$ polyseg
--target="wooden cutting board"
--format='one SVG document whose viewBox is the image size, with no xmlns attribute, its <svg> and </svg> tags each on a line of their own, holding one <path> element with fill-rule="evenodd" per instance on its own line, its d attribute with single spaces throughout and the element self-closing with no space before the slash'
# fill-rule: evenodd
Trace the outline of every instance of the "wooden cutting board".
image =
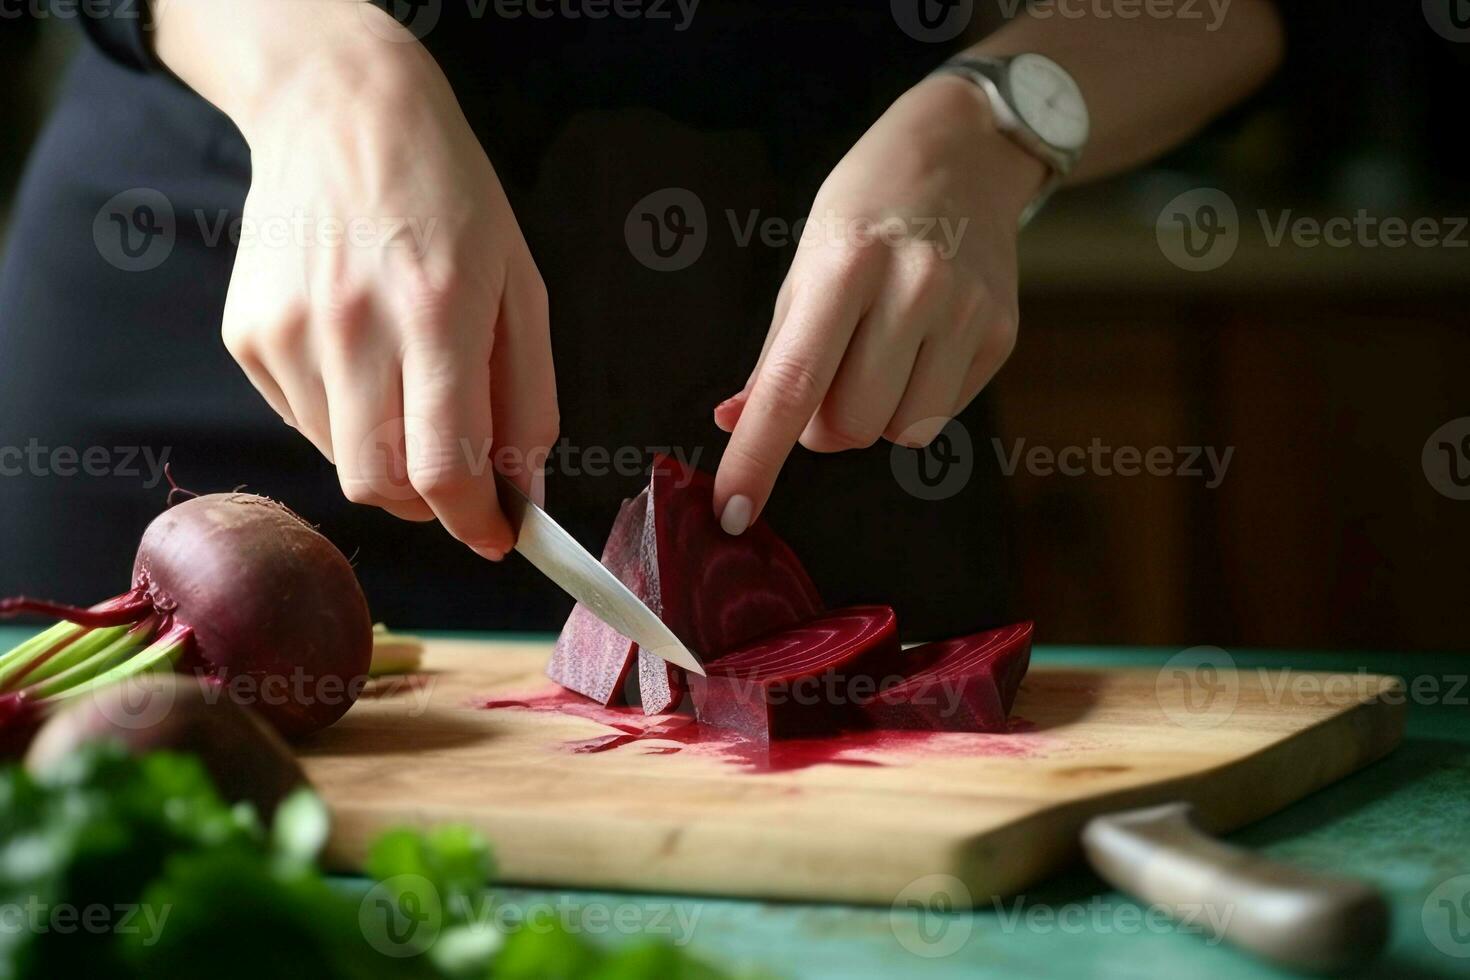
<svg viewBox="0 0 1470 980">
<path fill-rule="evenodd" d="M 1159 802 L 1190 800 L 1209 831 L 1228 831 L 1272 812 L 1390 752 L 1402 733 L 1401 682 L 1377 675 L 1032 668 L 1021 690 L 1009 735 L 871 735 L 761 752 L 724 736 L 705 742 L 683 717 L 646 719 L 635 711 L 614 712 L 562 693 L 541 674 L 550 645 L 430 641 L 421 675 L 381 680 L 338 724 L 303 746 L 303 765 L 335 813 L 328 863 L 345 870 L 358 867 L 368 842 L 386 827 L 457 822 L 474 825 L 494 843 L 503 879 L 520 883 L 887 904 L 912 881 L 935 872 L 959 877 L 979 904 L 1024 888 L 1076 857 L 1078 830 L 1091 815 Z"/>
</svg>

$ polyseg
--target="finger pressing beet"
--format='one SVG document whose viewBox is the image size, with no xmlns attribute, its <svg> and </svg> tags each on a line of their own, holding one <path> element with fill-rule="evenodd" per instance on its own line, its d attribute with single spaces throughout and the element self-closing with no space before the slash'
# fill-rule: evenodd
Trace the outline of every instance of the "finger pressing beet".
<svg viewBox="0 0 1470 980">
<path fill-rule="evenodd" d="M 165 749 L 195 754 L 212 777 L 222 797 L 233 802 L 251 802 L 267 821 L 277 806 L 293 789 L 308 784 L 304 772 L 281 737 L 252 711 L 231 701 L 215 683 L 184 675 L 163 672 L 135 676 L 69 702 L 42 726 L 25 757 L 25 766 L 35 774 L 50 767 L 82 745 L 96 741 L 113 741 L 138 754 Z"/>
</svg>

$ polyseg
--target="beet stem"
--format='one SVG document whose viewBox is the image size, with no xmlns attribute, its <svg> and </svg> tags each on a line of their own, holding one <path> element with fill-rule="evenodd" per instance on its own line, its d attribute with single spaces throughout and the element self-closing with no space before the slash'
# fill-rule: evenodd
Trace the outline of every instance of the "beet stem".
<svg viewBox="0 0 1470 980">
<path fill-rule="evenodd" d="M 156 633 L 161 620 L 156 615 L 150 617 L 129 629 L 115 628 L 105 631 L 112 635 L 109 641 L 63 668 L 33 674 L 26 692 L 35 697 L 50 697 L 105 673 L 149 645 Z"/>
<path fill-rule="evenodd" d="M 23 662 L 17 662 L 0 671 L 0 690 L 11 691 L 62 672 L 86 660 L 110 644 L 127 631 L 127 627 L 119 626 L 85 631 L 67 643 L 57 645 Z"/>
<path fill-rule="evenodd" d="M 63 619 L 82 626 L 94 628 L 127 625 L 136 622 L 154 610 L 152 600 L 140 589 L 116 597 L 89 609 L 22 596 L 0 599 L 0 618 L 6 618 L 25 613 L 29 613 Z"/>
<path fill-rule="evenodd" d="M 193 635 L 192 630 L 187 627 L 173 627 L 140 652 L 93 677 L 61 692 L 56 696 L 63 700 L 85 695 L 125 679 L 158 669 L 171 669 L 185 652 Z"/>
<path fill-rule="evenodd" d="M 15 663 L 28 663 L 35 657 L 54 647 L 64 646 L 72 642 L 81 634 L 87 632 L 85 628 L 73 623 L 63 621 L 55 624 L 23 641 L 0 656 L 0 686 L 3 686 L 3 679 Z"/>
</svg>

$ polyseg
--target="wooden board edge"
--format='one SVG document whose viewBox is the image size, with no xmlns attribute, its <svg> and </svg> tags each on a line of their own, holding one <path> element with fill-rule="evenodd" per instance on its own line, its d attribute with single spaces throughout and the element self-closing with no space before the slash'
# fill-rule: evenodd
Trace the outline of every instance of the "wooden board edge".
<svg viewBox="0 0 1470 980">
<path fill-rule="evenodd" d="M 1195 818 L 1201 828 L 1214 835 L 1227 833 L 1274 814 L 1390 754 L 1403 740 L 1406 710 L 1405 700 L 1388 701 L 1376 697 L 1321 722 L 1288 739 L 1221 766 L 1163 782 L 1060 804 L 990 831 L 956 849 L 950 872 L 965 884 L 977 904 L 1009 897 L 1080 860 L 1080 830 L 1093 816 L 1174 801 L 1190 802 L 1195 808 Z M 1273 771 L 1297 756 L 1312 758 L 1316 764 L 1304 790 L 1271 793 Z M 1037 823 L 1047 824 L 1037 839 L 1052 843 L 1044 849 L 1017 847 L 1018 838 L 1037 833 Z M 1380 689 L 1380 695 L 1396 688 L 1391 682 Z"/>
</svg>

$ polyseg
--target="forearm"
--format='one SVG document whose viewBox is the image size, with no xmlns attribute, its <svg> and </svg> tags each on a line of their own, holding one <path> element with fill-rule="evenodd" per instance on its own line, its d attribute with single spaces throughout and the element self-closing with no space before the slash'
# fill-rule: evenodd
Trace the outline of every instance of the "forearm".
<svg viewBox="0 0 1470 980">
<path fill-rule="evenodd" d="M 1111 16 L 1103 16 L 1112 0 L 1069 7 L 1064 17 L 1059 7 L 1049 6 L 1050 16 L 1023 14 L 970 49 L 968 55 L 1000 56 L 1029 52 L 1046 55 L 1064 67 L 1078 82 L 1088 106 L 1091 123 L 1090 139 L 1071 181 L 1084 181 L 1139 165 L 1178 144 L 1218 114 L 1249 94 L 1268 77 L 1282 58 L 1284 40 L 1279 18 L 1271 0 L 1234 0 L 1216 22 L 1210 15 L 1196 21 L 1145 16 L 1133 3 Z"/>
</svg>

